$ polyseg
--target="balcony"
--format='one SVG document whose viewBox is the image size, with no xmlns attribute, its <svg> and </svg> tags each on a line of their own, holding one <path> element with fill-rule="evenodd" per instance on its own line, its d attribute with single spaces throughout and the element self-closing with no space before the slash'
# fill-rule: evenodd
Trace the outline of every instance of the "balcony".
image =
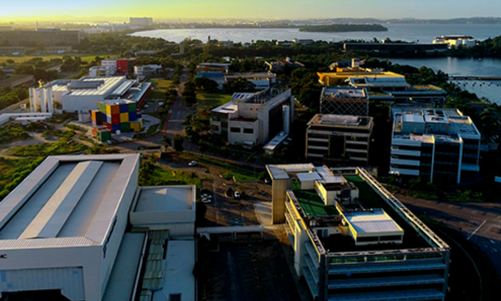
<svg viewBox="0 0 501 301">
<path fill-rule="evenodd" d="M 391 158 L 391 159 L 390 163 L 393 164 L 403 165 L 412 166 L 420 166 L 420 162 L 419 160 L 415 160 L 399 159 Z"/>
<path fill-rule="evenodd" d="M 419 157 L 421 156 L 421 152 L 420 151 L 416 151 L 406 150 L 396 149 L 392 147 L 391 150 L 391 155 L 401 155 L 412 156 Z"/>
<path fill-rule="evenodd" d="M 362 288 L 372 287 L 391 286 L 416 285 L 436 284 L 444 283 L 444 278 L 438 275 L 421 275 L 417 276 L 393 277 L 362 278 L 358 279 L 340 280 L 333 280 L 329 281 L 328 289 Z"/>
<path fill-rule="evenodd" d="M 404 175 L 419 176 L 420 174 L 419 170 L 407 169 L 390 167 L 390 174 Z"/>
</svg>

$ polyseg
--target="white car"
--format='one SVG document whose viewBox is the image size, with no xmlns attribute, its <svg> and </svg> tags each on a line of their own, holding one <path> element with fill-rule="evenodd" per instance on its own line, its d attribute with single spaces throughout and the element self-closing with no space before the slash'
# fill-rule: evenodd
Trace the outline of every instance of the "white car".
<svg viewBox="0 0 501 301">
<path fill-rule="evenodd" d="M 201 201 L 203 203 L 211 203 L 212 201 L 212 199 L 210 198 L 202 198 Z"/>
<path fill-rule="evenodd" d="M 188 165 L 191 166 L 196 166 L 197 165 L 197 161 L 191 161 L 191 163 L 190 161 Z"/>
<path fill-rule="evenodd" d="M 202 196 L 200 197 L 205 198 L 212 199 L 212 195 L 210 194 L 202 194 Z"/>
<path fill-rule="evenodd" d="M 236 191 L 234 193 L 234 197 L 235 199 L 239 199 L 241 196 L 240 192 Z"/>
</svg>

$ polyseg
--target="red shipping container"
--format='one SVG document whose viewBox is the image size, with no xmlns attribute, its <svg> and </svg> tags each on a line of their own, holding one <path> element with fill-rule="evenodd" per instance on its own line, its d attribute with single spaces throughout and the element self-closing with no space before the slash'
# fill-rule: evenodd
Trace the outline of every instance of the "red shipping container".
<svg viewBox="0 0 501 301">
<path fill-rule="evenodd" d="M 121 59 L 117 60 L 117 72 L 120 74 L 128 74 L 128 59 Z"/>
<path fill-rule="evenodd" d="M 112 116 L 112 120 L 111 124 L 116 124 L 120 123 L 120 114 L 113 114 Z"/>
<path fill-rule="evenodd" d="M 111 124 L 107 123 L 108 122 L 103 122 L 103 126 L 106 126 L 110 131 L 112 127 Z"/>
</svg>

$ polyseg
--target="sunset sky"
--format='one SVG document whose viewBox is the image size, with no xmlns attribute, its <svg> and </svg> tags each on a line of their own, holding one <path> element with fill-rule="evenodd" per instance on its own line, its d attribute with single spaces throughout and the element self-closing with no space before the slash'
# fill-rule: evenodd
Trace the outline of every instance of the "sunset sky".
<svg viewBox="0 0 501 301">
<path fill-rule="evenodd" d="M 284 19 L 355 17 L 394 18 L 412 17 L 421 19 L 436 18 L 476 17 L 489 16 L 498 17 L 501 10 L 501 0 L 479 0 L 475 1 L 457 0 L 312 0 L 211 0 L 136 0 L 132 1 L 121 0 L 25 0 L 23 1 L 3 1 L 0 10 L 0 19 L 10 19 L 20 17 L 43 17 L 47 18 L 59 16 L 91 17 L 99 16 L 110 17 L 148 16 L 156 18 L 247 18 Z"/>
</svg>

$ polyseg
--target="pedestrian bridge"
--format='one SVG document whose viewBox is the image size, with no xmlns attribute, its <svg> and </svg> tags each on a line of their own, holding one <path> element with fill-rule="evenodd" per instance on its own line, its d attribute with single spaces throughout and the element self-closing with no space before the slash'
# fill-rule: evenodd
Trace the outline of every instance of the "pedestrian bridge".
<svg viewBox="0 0 501 301">
<path fill-rule="evenodd" d="M 263 238 L 263 232 L 271 232 L 275 230 L 279 230 L 282 225 L 250 225 L 248 226 L 232 226 L 210 227 L 202 227 L 197 229 L 197 233 L 202 237 L 206 236 L 205 237 L 210 240 L 210 234 L 231 234 L 235 240 L 237 234 L 244 233 L 260 233 Z"/>
</svg>

